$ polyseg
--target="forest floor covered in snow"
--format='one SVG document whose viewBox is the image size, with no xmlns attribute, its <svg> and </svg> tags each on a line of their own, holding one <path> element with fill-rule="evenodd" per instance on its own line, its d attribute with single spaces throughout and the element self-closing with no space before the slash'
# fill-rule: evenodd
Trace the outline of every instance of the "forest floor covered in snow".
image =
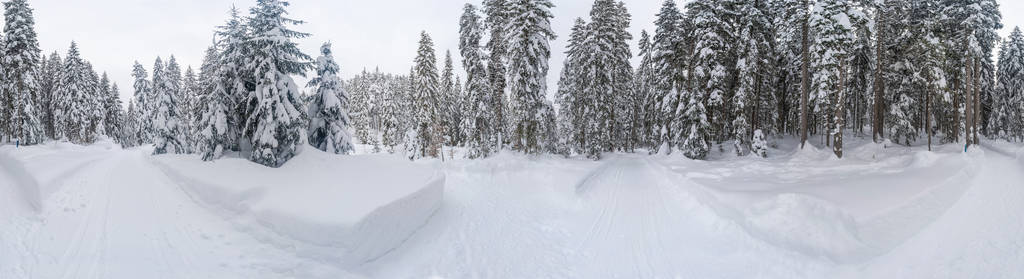
<svg viewBox="0 0 1024 279">
<path fill-rule="evenodd" d="M 715 151 L 709 161 L 692 161 L 676 155 L 608 154 L 603 161 L 503 153 L 484 160 L 426 160 L 411 163 L 397 155 L 333 156 L 309 149 L 280 169 L 268 169 L 234 157 L 206 163 L 191 155 L 148 156 L 152 148 L 123 149 L 108 142 L 82 147 L 59 142 L 30 147 L 0 146 L 0 278 L 665 278 L 1021 278 L 1024 274 L 1024 147 L 994 141 L 965 153 L 961 144 L 937 146 L 932 153 L 921 146 L 907 147 L 848 138 L 846 159 L 835 159 L 829 148 L 799 148 L 787 138 L 764 159 L 731 155 L 731 150 Z"/>
</svg>

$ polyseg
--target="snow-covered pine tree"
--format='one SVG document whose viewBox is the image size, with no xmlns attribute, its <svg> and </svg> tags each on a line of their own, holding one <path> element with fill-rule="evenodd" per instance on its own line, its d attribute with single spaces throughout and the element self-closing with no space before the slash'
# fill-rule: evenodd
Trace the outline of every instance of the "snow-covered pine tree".
<svg viewBox="0 0 1024 279">
<path fill-rule="evenodd" d="M 561 134 L 566 137 L 565 141 L 568 148 L 567 152 L 586 153 L 588 139 L 586 135 L 588 131 L 586 126 L 589 122 L 586 115 L 589 111 L 585 110 L 589 103 L 583 93 L 584 85 L 583 68 L 582 64 L 584 61 L 586 52 L 585 45 L 590 36 L 587 24 L 582 18 L 577 18 L 570 34 L 566 53 L 567 57 L 563 63 L 563 67 L 558 84 L 558 90 L 556 94 L 556 102 L 560 105 L 559 117 Z"/>
<path fill-rule="evenodd" d="M 123 126 L 122 115 L 122 103 L 119 94 L 119 90 L 115 82 L 112 85 L 106 72 L 101 75 L 100 83 L 100 87 L 102 106 L 103 117 L 101 121 L 103 127 L 99 132 L 107 136 L 116 142 L 120 143 Z"/>
<path fill-rule="evenodd" d="M 231 86 L 231 77 L 228 73 L 231 68 L 223 65 L 218 55 L 216 47 L 209 47 L 206 53 L 201 70 L 204 85 L 203 90 L 199 95 L 201 110 L 195 125 L 196 133 L 195 152 L 201 155 L 204 161 L 211 161 L 221 158 L 224 152 L 236 144 L 232 141 L 238 138 L 230 134 L 236 126 L 231 121 L 231 114 L 234 110 L 234 99 L 228 88 Z"/>
<path fill-rule="evenodd" d="M 441 123 L 441 91 L 436 63 L 436 59 L 433 42 L 429 35 L 424 31 L 421 36 L 413 70 L 413 122 L 412 128 L 415 132 L 416 137 L 405 139 L 409 141 L 417 141 L 413 146 L 420 148 L 416 152 L 407 155 L 412 159 L 427 157 L 439 157 L 443 143 L 443 131 Z"/>
<path fill-rule="evenodd" d="M 120 141 L 123 147 L 133 147 L 141 144 L 141 140 L 139 137 L 141 126 L 142 113 L 139 111 L 134 99 L 129 99 L 129 103 L 121 124 L 122 129 L 120 137 Z"/>
<path fill-rule="evenodd" d="M 454 67 L 451 52 L 446 50 L 443 69 L 440 78 L 440 106 L 439 110 L 443 131 L 443 142 L 448 145 L 455 146 L 460 144 L 462 136 L 458 128 L 460 119 L 460 106 L 459 91 L 456 86 L 455 81 Z"/>
<path fill-rule="evenodd" d="M 81 57 L 76 43 L 72 42 L 67 54 L 63 68 L 60 75 L 54 95 L 54 105 L 55 139 L 70 141 L 76 143 L 85 143 L 85 139 L 81 138 L 82 133 L 89 121 L 88 116 L 89 107 L 87 101 L 88 95 L 87 80 L 89 76 L 85 63 Z"/>
<path fill-rule="evenodd" d="M 491 93 L 490 99 L 493 103 L 491 104 L 493 118 L 490 122 L 493 126 L 499 150 L 504 148 L 509 139 L 509 116 L 506 92 L 508 88 L 507 76 L 508 62 L 508 50 L 509 46 L 507 30 L 512 15 L 509 2 L 515 0 L 483 0 L 483 10 L 486 17 L 484 21 L 485 27 L 490 29 L 488 41 L 485 46 L 488 53 L 487 62 L 487 70 L 489 86 Z"/>
<path fill-rule="evenodd" d="M 186 99 L 183 95 L 182 76 L 182 72 L 175 56 L 171 55 L 165 69 L 165 78 L 163 87 L 179 101 L 179 110 L 184 108 Z M 185 116 L 180 111 L 179 111 L 179 115 Z M 182 128 L 187 127 L 183 125 Z"/>
<path fill-rule="evenodd" d="M 1008 140 L 1021 138 L 1024 127 L 1022 120 L 1024 116 L 1024 82 L 1024 37 L 1019 27 L 1016 27 L 1005 41 L 999 54 L 997 78 L 998 87 L 992 102 L 994 107 L 990 118 L 989 125 L 995 128 L 990 128 L 990 132 L 999 137 Z"/>
<path fill-rule="evenodd" d="M 179 121 L 179 130 L 181 134 L 178 138 L 181 143 L 184 150 L 182 153 L 189 153 L 190 133 L 191 122 L 188 117 L 187 111 L 189 104 L 189 99 L 185 96 L 181 66 L 179 65 L 175 56 L 171 55 L 164 73 L 166 77 L 164 80 L 167 91 L 175 97 L 177 104 L 176 111 Z"/>
<path fill-rule="evenodd" d="M 466 111 L 461 126 L 466 139 L 467 158 L 485 158 L 497 150 L 494 117 L 495 110 L 493 106 L 491 84 L 488 79 L 487 69 L 483 63 L 486 56 L 481 47 L 484 29 L 476 7 L 470 4 L 466 4 L 460 22 L 460 40 L 459 47 L 462 58 L 463 68 L 466 72 L 465 94 L 466 100 L 464 107 Z"/>
<path fill-rule="evenodd" d="M 40 109 L 41 119 L 43 123 L 44 131 L 45 136 L 50 139 L 55 139 L 55 130 L 53 110 L 54 96 L 62 67 L 64 62 L 56 51 L 45 60 L 47 61 L 40 66 L 36 79 L 39 83 L 40 90 L 38 95 L 39 99 L 37 105 Z"/>
<path fill-rule="evenodd" d="M 918 66 L 910 52 L 917 42 L 914 37 L 924 32 L 914 30 L 913 3 L 905 0 L 891 0 L 886 3 L 887 13 L 891 17 L 885 31 L 888 39 L 883 44 L 894 46 L 889 48 L 884 78 L 886 90 L 894 96 L 889 99 L 885 125 L 892 140 L 899 143 L 909 144 L 916 140 L 918 135 L 914 121 L 918 115 L 917 107 L 922 103 L 917 96 L 919 91 L 914 85 L 915 73 Z"/>
<path fill-rule="evenodd" d="M 700 96 L 702 101 L 708 106 L 709 122 L 716 129 L 721 129 L 725 127 L 726 122 L 721 112 L 724 112 L 725 98 L 731 95 L 731 87 L 728 81 L 732 67 L 729 65 L 730 57 L 730 42 L 735 41 L 731 36 L 732 23 L 728 21 L 728 17 L 734 12 L 724 5 L 723 0 L 698 0 L 687 4 L 687 10 L 693 20 L 694 29 L 691 36 L 695 45 L 690 61 L 692 69 L 690 80 L 691 89 L 684 91 L 692 91 Z"/>
<path fill-rule="evenodd" d="M 659 142 L 659 132 L 660 128 L 659 121 L 660 104 L 658 102 L 656 86 L 658 78 L 655 71 L 655 66 L 653 58 L 653 48 L 648 34 L 645 30 L 641 32 L 639 44 L 639 51 L 640 63 L 634 75 L 633 83 L 636 99 L 636 111 L 639 115 L 636 125 L 639 133 L 639 146 L 650 149 L 653 152 Z"/>
<path fill-rule="evenodd" d="M 736 63 L 738 83 L 738 87 L 732 99 L 732 113 L 733 117 L 731 134 L 734 139 L 734 147 L 736 155 L 746 155 L 751 149 L 751 139 L 752 121 L 756 121 L 757 113 L 755 109 L 763 89 L 766 68 L 769 62 L 769 50 L 772 38 L 769 19 L 764 10 L 766 7 L 759 1 L 746 1 L 741 3 L 738 9 L 741 15 L 738 25 L 740 31 L 738 35 L 737 46 L 739 57 Z"/>
<path fill-rule="evenodd" d="M 505 32 L 508 37 L 508 53 L 509 61 L 507 73 L 508 89 L 510 96 L 509 116 L 512 133 L 511 142 L 515 150 L 530 154 L 541 153 L 541 144 L 547 140 L 541 130 L 544 120 L 541 112 L 546 100 L 546 78 L 549 67 L 550 49 L 549 41 L 556 38 L 549 22 L 553 16 L 549 10 L 554 6 L 549 0 L 514 0 L 508 6 L 511 17 Z"/>
<path fill-rule="evenodd" d="M 166 154 L 181 154 L 186 152 L 183 140 L 182 125 L 179 113 L 179 109 L 180 101 L 177 94 L 173 91 L 176 87 L 171 79 L 171 75 L 164 66 L 162 60 L 158 57 L 154 65 L 152 83 L 154 86 L 152 96 L 154 98 L 149 100 L 150 102 L 153 139 L 154 148 L 153 155 Z"/>
<path fill-rule="evenodd" d="M 811 96 L 811 101 L 815 106 L 813 110 L 821 114 L 820 123 L 828 133 L 829 141 L 835 141 L 834 153 L 839 157 L 843 157 L 842 134 L 845 122 L 845 113 L 846 93 L 845 82 L 849 57 L 849 51 L 852 47 L 855 34 L 854 30 L 853 21 L 858 19 L 851 18 L 852 8 L 848 0 L 821 0 L 816 2 L 810 22 L 811 27 L 815 34 L 815 41 L 811 49 L 814 59 L 812 67 L 815 72 L 812 79 L 814 85 Z"/>
<path fill-rule="evenodd" d="M 123 144 L 121 137 L 124 133 L 124 117 L 123 104 L 120 98 L 120 90 L 116 82 L 112 84 L 106 104 L 108 106 L 106 118 L 107 123 L 107 135 L 115 139 L 119 143 Z"/>
<path fill-rule="evenodd" d="M 611 145 L 611 149 L 631 152 L 635 150 L 639 140 L 636 120 L 640 118 L 637 109 L 638 99 L 633 86 L 633 76 L 634 70 L 630 61 L 633 56 L 629 42 L 633 38 L 629 31 L 631 16 L 622 1 L 609 5 L 608 9 L 611 26 L 610 32 L 612 40 L 609 46 L 608 52 L 610 56 L 608 61 L 611 66 L 611 81 L 613 92 L 613 118 L 616 128 L 612 130 L 614 136 Z"/>
<path fill-rule="evenodd" d="M 20 144 L 29 145 L 42 142 L 45 138 L 43 123 L 40 117 L 40 108 L 38 95 L 40 90 L 39 84 L 35 77 L 41 58 L 41 53 L 34 28 L 34 16 L 26 0 L 12 0 L 4 3 L 5 19 L 4 34 L 0 48 L 3 52 L 1 64 L 3 85 L 0 92 L 7 97 L 7 102 L 3 102 L 7 108 L 10 124 L 6 127 L 7 135 L 20 139 Z"/>
<path fill-rule="evenodd" d="M 225 149 L 240 151 L 244 145 L 248 145 L 242 138 L 247 128 L 247 117 L 252 108 L 250 96 L 254 87 L 253 79 L 256 77 L 249 61 L 251 52 L 248 42 L 252 37 L 237 8 L 233 7 L 229 12 L 229 18 L 224 25 L 218 27 L 216 33 L 216 46 L 219 53 L 216 60 L 218 69 L 216 70 L 217 82 L 222 86 L 229 99 L 223 104 L 228 106 L 228 121 L 229 126 L 226 132 L 227 137 Z"/>
<path fill-rule="evenodd" d="M 96 141 L 97 137 L 104 129 L 103 124 L 104 115 L 103 104 L 105 97 L 105 93 L 101 88 L 99 75 L 95 70 L 91 63 L 86 61 L 85 66 L 86 77 L 84 86 L 85 90 L 84 95 L 85 118 L 86 120 L 80 132 L 79 138 L 82 139 L 81 143 L 91 143 Z"/>
<path fill-rule="evenodd" d="M 198 92 L 202 90 L 197 76 L 190 65 L 185 71 L 182 81 L 181 92 L 181 101 L 180 112 L 183 125 L 183 131 L 186 135 L 184 143 L 186 149 L 190 153 L 195 153 L 197 144 L 196 141 L 196 124 L 199 120 L 199 105 Z"/>
<path fill-rule="evenodd" d="M 256 6 L 250 9 L 250 16 L 247 23 L 251 37 L 246 43 L 246 48 L 251 51 L 250 62 L 247 66 L 254 72 L 255 91 L 246 103 L 255 105 L 245 121 L 246 134 L 250 139 L 253 150 L 249 157 L 251 161 L 270 167 L 279 167 L 295 156 L 302 142 L 302 129 L 305 124 L 303 112 L 300 106 L 299 89 L 290 75 L 303 75 L 311 66 L 310 57 L 300 51 L 297 44 L 291 40 L 310 36 L 309 34 L 291 30 L 287 25 L 300 24 L 304 22 L 285 17 L 288 2 L 280 0 L 258 0 Z"/>
<path fill-rule="evenodd" d="M 134 131 L 136 134 L 133 138 L 137 140 L 136 144 L 140 144 L 152 143 L 152 115 L 150 101 L 151 91 L 153 90 L 152 85 L 148 78 L 148 73 L 140 63 L 136 61 L 133 68 L 132 75 L 134 79 L 133 87 L 134 93 L 134 99 L 135 109 L 138 114 L 138 125 Z"/>
<path fill-rule="evenodd" d="M 330 43 L 325 43 L 321 48 L 321 56 L 317 58 L 315 68 L 317 75 L 310 80 L 307 87 L 315 89 L 309 108 L 309 122 L 308 135 L 310 145 L 328 153 L 339 154 L 348 154 L 353 151 L 352 138 L 349 131 L 351 124 L 349 113 L 349 94 L 342 86 L 342 81 L 338 76 L 340 69 L 333 57 Z"/>
<path fill-rule="evenodd" d="M 685 99 L 685 105 L 680 105 L 679 112 L 687 125 L 680 135 L 685 135 L 685 138 L 680 137 L 677 143 L 677 145 L 685 157 L 696 160 L 701 160 L 706 158 L 711 148 L 708 138 L 710 134 L 711 124 L 708 122 L 706 109 L 699 95 L 694 92 L 690 92 L 684 95 Z"/>
<path fill-rule="evenodd" d="M 684 18 L 674 0 L 665 0 L 658 14 L 655 22 L 656 28 L 652 42 L 652 57 L 656 79 L 654 96 L 655 102 L 659 107 L 654 111 L 657 115 L 656 126 L 658 137 L 655 147 L 659 150 L 655 152 L 670 152 L 678 133 L 686 132 L 673 130 L 673 125 L 678 118 L 676 112 L 681 100 L 678 89 L 682 88 L 688 70 L 689 48 L 685 41 Z M 664 146 L 667 150 L 660 150 Z"/>
</svg>

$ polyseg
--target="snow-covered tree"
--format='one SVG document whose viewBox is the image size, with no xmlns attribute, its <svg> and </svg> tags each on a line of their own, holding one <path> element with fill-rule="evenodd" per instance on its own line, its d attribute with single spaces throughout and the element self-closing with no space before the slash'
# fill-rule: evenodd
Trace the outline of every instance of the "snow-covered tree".
<svg viewBox="0 0 1024 279">
<path fill-rule="evenodd" d="M 531 154 L 540 153 L 542 143 L 547 140 L 541 131 L 544 120 L 542 112 L 545 102 L 547 85 L 546 78 L 549 67 L 550 49 L 549 41 L 556 38 L 549 22 L 553 16 L 549 10 L 554 6 L 549 0 L 516 0 L 508 3 L 510 18 L 505 33 L 507 37 L 509 62 L 506 77 L 510 96 L 509 115 L 509 126 L 512 131 L 511 141 L 515 150 Z"/>
<path fill-rule="evenodd" d="M 670 149 L 677 134 L 684 131 L 676 131 L 672 125 L 677 118 L 676 111 L 681 97 L 672 93 L 679 93 L 678 89 L 683 88 L 684 78 L 688 70 L 689 48 L 685 41 L 684 18 L 674 0 L 665 0 L 658 14 L 655 23 L 656 29 L 651 44 L 651 51 L 652 61 L 656 78 L 654 92 L 654 102 L 658 107 L 652 112 L 656 114 L 657 143 L 653 143 L 660 149 L 663 145 Z M 657 150 L 659 151 L 670 152 L 670 150 Z"/>
<path fill-rule="evenodd" d="M 484 28 L 475 6 L 466 3 L 460 22 L 460 42 L 459 47 L 462 58 L 463 68 L 466 72 L 465 94 L 466 100 L 464 105 L 465 111 L 461 127 L 466 138 L 467 158 L 479 158 L 488 156 L 497 149 L 497 139 L 495 133 L 494 115 L 495 111 L 492 93 L 484 60 L 486 56 L 481 47 Z"/>
<path fill-rule="evenodd" d="M 5 95 L 6 102 L 0 102 L 4 104 L 6 113 L 3 117 L 9 120 L 9 125 L 3 128 L 7 135 L 20 139 L 21 144 L 29 145 L 42 142 L 45 136 L 43 123 L 41 119 L 39 99 L 40 87 L 36 79 L 36 74 L 41 58 L 40 51 L 34 28 L 34 16 L 26 0 L 12 0 L 4 3 L 5 13 L 4 35 L 1 40 L 2 59 L 1 64 L 3 85 L 0 89 L 0 94 Z"/>
<path fill-rule="evenodd" d="M 113 83 L 107 91 L 106 89 L 107 95 L 105 97 L 103 106 L 105 111 L 104 118 L 104 134 L 112 138 L 119 143 L 124 144 L 121 137 L 123 135 L 124 127 L 124 116 L 122 108 L 122 102 L 120 98 L 120 90 L 117 84 Z M 104 80 L 108 79 L 106 73 L 104 73 L 103 78 Z"/>
<path fill-rule="evenodd" d="M 687 11 L 692 19 L 694 28 L 691 35 L 694 44 L 694 50 L 691 55 L 690 64 L 693 69 L 690 75 L 690 89 L 681 91 L 683 93 L 695 93 L 701 96 L 700 100 L 708 107 L 710 111 L 719 112 L 724 111 L 725 98 L 730 95 L 731 87 L 728 80 L 731 72 L 730 57 L 731 46 L 730 42 L 734 41 L 731 29 L 732 24 L 727 15 L 735 12 L 728 6 L 724 5 L 724 0 L 698 0 L 687 4 Z M 720 112 L 715 114 L 703 116 L 717 129 L 723 129 L 727 121 Z M 687 101 L 680 99 L 680 106 Z M 689 125 L 684 123 L 684 127 Z"/>
<path fill-rule="evenodd" d="M 416 137 L 405 139 L 409 141 L 418 141 L 413 146 L 421 148 L 415 152 L 407 155 L 412 159 L 427 157 L 439 157 L 443 143 L 443 130 L 441 110 L 441 93 L 433 41 L 428 34 L 424 31 L 421 36 L 413 70 L 413 94 L 412 98 L 413 104 L 413 127 Z"/>
<path fill-rule="evenodd" d="M 81 57 L 76 43 L 72 42 L 70 47 L 54 93 L 54 105 L 55 139 L 66 140 L 76 143 L 87 143 L 83 136 L 89 122 L 89 117 L 88 90 L 87 84 L 90 77 L 84 61 Z"/>
<path fill-rule="evenodd" d="M 221 158 L 224 152 L 234 145 L 233 140 L 238 138 L 231 135 L 231 127 L 230 116 L 233 111 L 234 99 L 229 90 L 231 77 L 228 72 L 230 68 L 222 65 L 215 47 L 210 47 L 204 59 L 201 74 L 204 78 L 204 91 L 199 95 L 201 112 L 195 125 L 196 133 L 196 144 L 195 151 L 201 155 L 204 161 L 211 161 Z"/>
<path fill-rule="evenodd" d="M 342 82 L 338 75 L 340 69 L 333 57 L 330 43 L 325 43 L 321 48 L 321 56 L 317 58 L 315 68 L 317 75 L 310 80 L 308 87 L 313 88 L 315 91 L 310 104 L 308 113 L 310 121 L 308 130 L 309 144 L 321 150 L 336 154 L 348 154 L 353 151 L 352 138 L 349 131 L 351 123 L 349 116 L 349 94 L 342 86 Z"/>
<path fill-rule="evenodd" d="M 451 52 L 446 50 L 443 68 L 441 72 L 440 80 L 440 106 L 439 110 L 443 132 L 444 143 L 454 146 L 461 144 L 463 138 L 458 124 L 461 120 L 462 114 L 460 105 L 461 101 L 460 95 L 461 90 L 456 85 L 456 77 L 454 71 L 454 67 Z"/>
<path fill-rule="evenodd" d="M 993 97 L 992 103 L 994 107 L 989 120 L 990 132 L 995 136 L 1009 140 L 1024 137 L 1024 99 L 1024 36 L 1017 26 L 1003 44 L 999 54 L 997 78 L 998 88 Z"/>
<path fill-rule="evenodd" d="M 828 132 L 829 141 L 835 141 L 834 151 L 839 158 L 843 156 L 842 134 L 845 123 L 846 85 L 844 81 L 847 77 L 847 69 L 849 62 L 849 51 L 852 47 L 855 36 L 853 22 L 856 18 L 851 18 L 852 9 L 851 4 L 848 0 L 822 0 L 816 2 L 810 22 L 811 27 L 817 35 L 811 50 L 815 61 L 812 67 L 814 71 L 811 101 L 814 105 L 814 111 L 821 113 L 820 122 Z"/>
<path fill-rule="evenodd" d="M 170 69 L 164 67 L 162 60 L 158 56 L 153 69 L 153 93 L 150 105 L 152 116 L 152 127 L 154 148 L 153 155 L 166 154 L 181 154 L 186 152 L 181 120 L 179 112 L 180 101 L 177 94 L 173 91 L 177 88 L 173 80 L 173 73 L 166 71 Z"/>
<path fill-rule="evenodd" d="M 186 70 L 183 77 L 181 85 L 181 99 L 180 112 L 183 126 L 182 129 L 185 134 L 185 147 L 189 153 L 194 153 L 196 145 L 196 130 L 195 126 L 199 119 L 200 112 L 198 95 L 201 90 L 201 86 L 194 70 L 189 66 Z"/>
<path fill-rule="evenodd" d="M 148 78 L 148 74 L 144 67 L 139 62 L 135 62 L 132 73 L 134 80 L 133 86 L 134 92 L 134 99 L 135 109 L 139 117 L 138 124 L 133 131 L 135 135 L 133 138 L 137 140 L 136 144 L 152 143 L 152 115 L 150 101 L 152 93 L 152 85 Z"/>
<path fill-rule="evenodd" d="M 736 63 L 738 83 L 738 87 L 732 99 L 732 135 L 734 139 L 734 148 L 737 155 L 746 155 L 751 149 L 751 139 L 752 121 L 756 120 L 757 114 L 756 109 L 761 95 L 764 90 L 764 78 L 772 78 L 764 76 L 770 60 L 771 30 L 771 23 L 769 17 L 765 13 L 766 7 L 761 1 L 743 1 L 738 9 L 741 15 L 738 25 L 740 31 L 736 42 L 739 56 Z"/>
<path fill-rule="evenodd" d="M 686 99 L 685 105 L 681 105 L 679 109 L 680 117 L 684 119 L 685 123 L 689 123 L 681 132 L 676 144 L 687 158 L 698 160 L 706 158 L 710 150 L 710 143 L 708 139 L 711 126 L 707 118 L 707 111 L 700 98 L 697 94 L 690 93 L 684 95 Z"/>
<path fill-rule="evenodd" d="M 39 68 L 36 75 L 39 89 L 37 105 L 40 110 L 40 117 L 43 124 L 45 137 L 55 139 L 54 109 L 53 108 L 54 100 L 60 73 L 64 63 L 58 53 L 54 52 L 46 59 L 40 61 L 45 61 Z"/>
<path fill-rule="evenodd" d="M 247 24 L 251 37 L 246 43 L 247 49 L 251 51 L 248 67 L 254 73 L 255 89 L 246 103 L 252 105 L 252 111 L 245 120 L 245 134 L 251 139 L 252 151 L 249 160 L 266 166 L 279 167 L 295 156 L 302 142 L 302 128 L 306 125 L 301 107 L 298 88 L 291 75 L 303 75 L 311 66 L 310 57 L 300 51 L 293 39 L 305 38 L 310 35 L 290 29 L 288 25 L 303 23 L 286 17 L 288 2 L 280 0 L 258 0 L 256 6 L 251 9 Z"/>
<path fill-rule="evenodd" d="M 490 99 L 492 102 L 491 107 L 493 111 L 490 123 L 493 127 L 499 150 L 504 148 L 509 139 L 509 116 L 506 92 L 508 88 L 508 83 L 507 79 L 509 38 L 507 28 L 511 19 L 512 13 L 510 2 L 516 0 L 483 0 L 483 11 L 486 16 L 484 23 L 484 28 L 490 28 L 489 38 L 485 46 L 488 53 L 487 62 L 487 70 L 489 86 L 491 93 Z"/>
</svg>

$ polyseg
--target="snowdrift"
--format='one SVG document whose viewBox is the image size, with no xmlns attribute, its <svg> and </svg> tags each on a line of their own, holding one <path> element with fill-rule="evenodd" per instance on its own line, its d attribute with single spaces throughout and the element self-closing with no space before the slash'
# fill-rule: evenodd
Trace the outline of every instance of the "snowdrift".
<svg viewBox="0 0 1024 279">
<path fill-rule="evenodd" d="M 213 162 L 203 162 L 194 156 L 172 155 L 154 157 L 153 162 L 195 199 L 202 204 L 219 209 L 258 237 L 295 251 L 304 256 L 342 260 L 351 263 L 360 263 L 373 260 L 398 246 L 419 229 L 440 208 L 444 193 L 445 177 L 434 165 L 412 163 L 393 156 L 362 155 L 358 156 L 335 156 L 312 150 L 308 150 L 279 169 L 266 168 L 243 159 L 227 158 Z M 257 229 L 250 228 L 251 222 L 259 225 Z"/>
<path fill-rule="evenodd" d="M 7 188 L 0 191 L 8 192 L 20 198 L 17 203 L 23 203 L 37 213 L 44 210 L 45 199 L 57 192 L 69 182 L 69 178 L 86 170 L 96 162 L 108 155 L 111 150 L 120 149 L 114 143 L 106 139 L 89 146 L 80 146 L 65 142 L 50 142 L 40 145 L 16 148 L 12 145 L 0 146 L 0 181 L 6 181 L 2 187 Z"/>
</svg>

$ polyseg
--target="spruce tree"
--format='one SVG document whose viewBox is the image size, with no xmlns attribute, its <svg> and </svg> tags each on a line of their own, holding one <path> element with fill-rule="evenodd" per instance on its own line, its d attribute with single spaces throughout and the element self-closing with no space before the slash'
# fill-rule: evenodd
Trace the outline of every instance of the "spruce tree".
<svg viewBox="0 0 1024 279">
<path fill-rule="evenodd" d="M 846 89 L 847 67 L 849 59 L 849 51 L 852 47 L 855 34 L 853 28 L 851 16 L 852 8 L 847 0 L 824 0 L 816 2 L 810 24 L 816 35 L 812 49 L 814 60 L 812 67 L 814 71 L 812 93 L 810 102 L 814 104 L 814 111 L 820 113 L 820 123 L 828 133 L 828 141 L 835 141 L 834 153 L 839 157 L 843 157 L 842 132 L 845 127 L 845 119 Z"/>
<path fill-rule="evenodd" d="M 175 91 L 177 87 L 173 80 L 173 71 L 167 71 L 173 69 L 164 67 L 162 60 L 158 56 L 153 69 L 153 78 L 152 82 L 154 86 L 150 105 L 151 113 L 152 132 L 154 148 L 153 155 L 166 154 L 181 154 L 186 152 L 184 139 L 182 131 L 182 124 L 179 112 L 180 101 L 178 95 Z"/>
<path fill-rule="evenodd" d="M 1024 127 L 1022 120 L 1024 116 L 1024 71 L 1024 36 L 1017 26 L 1003 44 L 999 56 L 997 78 L 998 88 L 993 97 L 992 103 L 994 107 L 989 125 L 994 127 L 991 132 L 995 136 L 1009 140 L 1021 138 Z"/>
<path fill-rule="evenodd" d="M 137 134 L 133 137 L 138 141 L 137 144 L 152 143 L 152 116 L 150 100 L 152 85 L 148 78 L 148 74 L 143 66 L 139 62 L 135 62 L 133 69 L 132 76 L 134 80 L 133 88 L 134 92 L 134 99 L 135 109 L 139 116 L 137 128 L 132 130 Z"/>
<path fill-rule="evenodd" d="M 497 150 L 497 139 L 495 133 L 495 111 L 491 84 L 488 79 L 488 73 L 484 63 L 486 56 L 481 47 L 481 42 L 483 38 L 484 28 L 475 6 L 466 3 L 460 22 L 460 40 L 459 47 L 462 58 L 463 68 L 466 72 L 465 94 L 466 98 L 464 107 L 466 111 L 461 126 L 466 139 L 467 157 L 472 158 L 485 158 Z"/>
<path fill-rule="evenodd" d="M 670 152 L 677 133 L 684 132 L 673 129 L 673 123 L 677 123 L 676 109 L 680 104 L 679 89 L 683 89 L 685 74 L 688 70 L 689 50 L 684 39 L 685 32 L 683 15 L 680 11 L 674 0 L 665 0 L 658 14 L 655 23 L 656 28 L 652 43 L 652 57 L 656 79 L 654 98 L 660 109 L 656 111 L 657 117 L 658 140 L 656 144 L 659 149 L 663 146 L 670 150 L 658 150 L 660 152 Z"/>
<path fill-rule="evenodd" d="M 550 50 L 549 40 L 556 39 L 549 20 L 554 17 L 549 10 L 554 6 L 549 0 L 514 0 L 508 4 L 510 14 L 514 16 L 510 19 L 507 28 L 509 66 L 506 75 L 510 94 L 509 117 L 509 126 L 512 131 L 511 143 L 515 150 L 530 154 L 540 153 L 542 143 L 548 140 L 541 130 L 544 122 L 542 111 L 546 100 L 546 78 L 549 66 Z"/>
<path fill-rule="evenodd" d="M 415 141 L 418 149 L 411 154 L 406 154 L 412 159 L 427 157 L 439 157 L 443 143 L 442 108 L 439 107 L 441 103 L 441 91 L 437 68 L 433 41 L 425 31 L 421 34 L 417 55 L 414 62 L 413 85 L 413 129 L 415 134 L 415 138 L 407 138 L 408 141 Z"/>
<path fill-rule="evenodd" d="M 40 70 L 38 66 L 41 61 L 41 53 L 34 28 L 34 16 L 26 0 L 14 0 L 4 3 L 5 13 L 5 23 L 1 49 L 3 53 L 1 64 L 3 85 L 0 92 L 7 97 L 5 119 L 10 119 L 9 125 L 4 127 L 8 136 L 12 136 L 19 139 L 21 144 L 28 145 L 39 143 L 45 139 L 43 123 L 40 117 L 40 104 L 37 96 L 40 92 L 40 86 L 34 75 Z"/>
<path fill-rule="evenodd" d="M 321 56 L 317 58 L 315 68 L 317 75 L 311 79 L 307 87 L 314 88 L 314 93 L 309 108 L 309 116 L 310 120 L 308 133 L 310 145 L 328 153 L 341 154 L 348 154 L 354 151 L 349 130 L 351 123 L 349 116 L 349 94 L 342 86 L 342 82 L 338 75 L 340 69 L 333 57 L 330 43 L 325 43 L 321 48 Z"/>
<path fill-rule="evenodd" d="M 752 122 L 756 120 L 757 114 L 755 109 L 763 89 L 766 68 L 769 62 L 769 51 L 771 40 L 769 19 L 765 13 L 760 1 L 744 1 L 739 9 L 741 15 L 738 25 L 739 31 L 737 42 L 738 54 L 737 69 L 738 87 L 732 99 L 732 135 L 734 139 L 734 147 L 736 155 L 745 155 L 751 150 Z"/>
<path fill-rule="evenodd" d="M 255 89 L 246 103 L 253 104 L 252 110 L 245 121 L 245 134 L 251 140 L 252 152 L 249 157 L 251 161 L 270 167 L 279 167 L 295 156 L 302 141 L 301 130 L 305 124 L 298 88 L 291 76 L 304 74 L 311 66 L 310 57 L 300 51 L 293 39 L 306 38 L 309 34 L 290 30 L 288 25 L 299 24 L 303 22 L 285 17 L 288 2 L 279 0 L 259 0 L 256 6 L 250 9 L 250 17 L 247 24 L 252 36 L 246 43 L 246 48 L 251 51 L 249 66 L 253 73 Z"/>
<path fill-rule="evenodd" d="M 54 95 L 54 105 L 55 139 L 70 141 L 74 143 L 87 143 L 82 135 L 86 130 L 89 121 L 88 116 L 90 107 L 87 101 L 89 89 L 87 85 L 89 76 L 85 63 L 81 57 L 76 43 L 72 42 L 61 71 Z"/>
<path fill-rule="evenodd" d="M 489 38 L 485 46 L 488 53 L 487 62 L 487 71 L 493 111 L 491 123 L 494 127 L 499 150 L 503 148 L 509 139 L 509 116 L 506 92 L 508 85 L 507 79 L 509 38 L 507 28 L 511 19 L 512 12 L 510 2 L 516 0 L 483 0 L 483 9 L 486 16 L 484 21 L 485 27 L 490 29 Z"/>
<path fill-rule="evenodd" d="M 203 161 L 211 161 L 221 158 L 226 150 L 230 149 L 234 145 L 233 141 L 238 138 L 231 135 L 232 127 L 237 127 L 231 121 L 231 115 L 234 110 L 234 99 L 230 92 L 232 76 L 228 73 L 233 69 L 224 65 L 215 47 L 209 47 L 203 62 L 201 77 L 203 76 L 204 88 L 198 99 L 202 109 L 195 126 L 196 132 L 196 143 L 195 151 L 201 155 Z"/>
<path fill-rule="evenodd" d="M 60 73 L 64 63 L 58 53 L 54 52 L 48 58 L 37 73 L 36 79 L 39 83 L 39 102 L 36 102 L 40 109 L 41 119 L 43 123 L 44 133 L 47 138 L 55 139 L 54 109 L 55 93 Z"/>
<path fill-rule="evenodd" d="M 660 95 L 658 92 L 657 87 L 659 77 L 656 73 L 655 62 L 653 58 L 653 46 L 650 40 L 650 37 L 646 31 L 642 31 L 639 43 L 639 51 L 640 63 L 635 73 L 633 81 L 637 105 L 636 111 L 640 116 L 638 126 L 640 145 L 654 151 L 661 142 L 660 137 L 661 124 L 659 125 L 661 117 L 661 104 L 659 103 Z"/>
</svg>

